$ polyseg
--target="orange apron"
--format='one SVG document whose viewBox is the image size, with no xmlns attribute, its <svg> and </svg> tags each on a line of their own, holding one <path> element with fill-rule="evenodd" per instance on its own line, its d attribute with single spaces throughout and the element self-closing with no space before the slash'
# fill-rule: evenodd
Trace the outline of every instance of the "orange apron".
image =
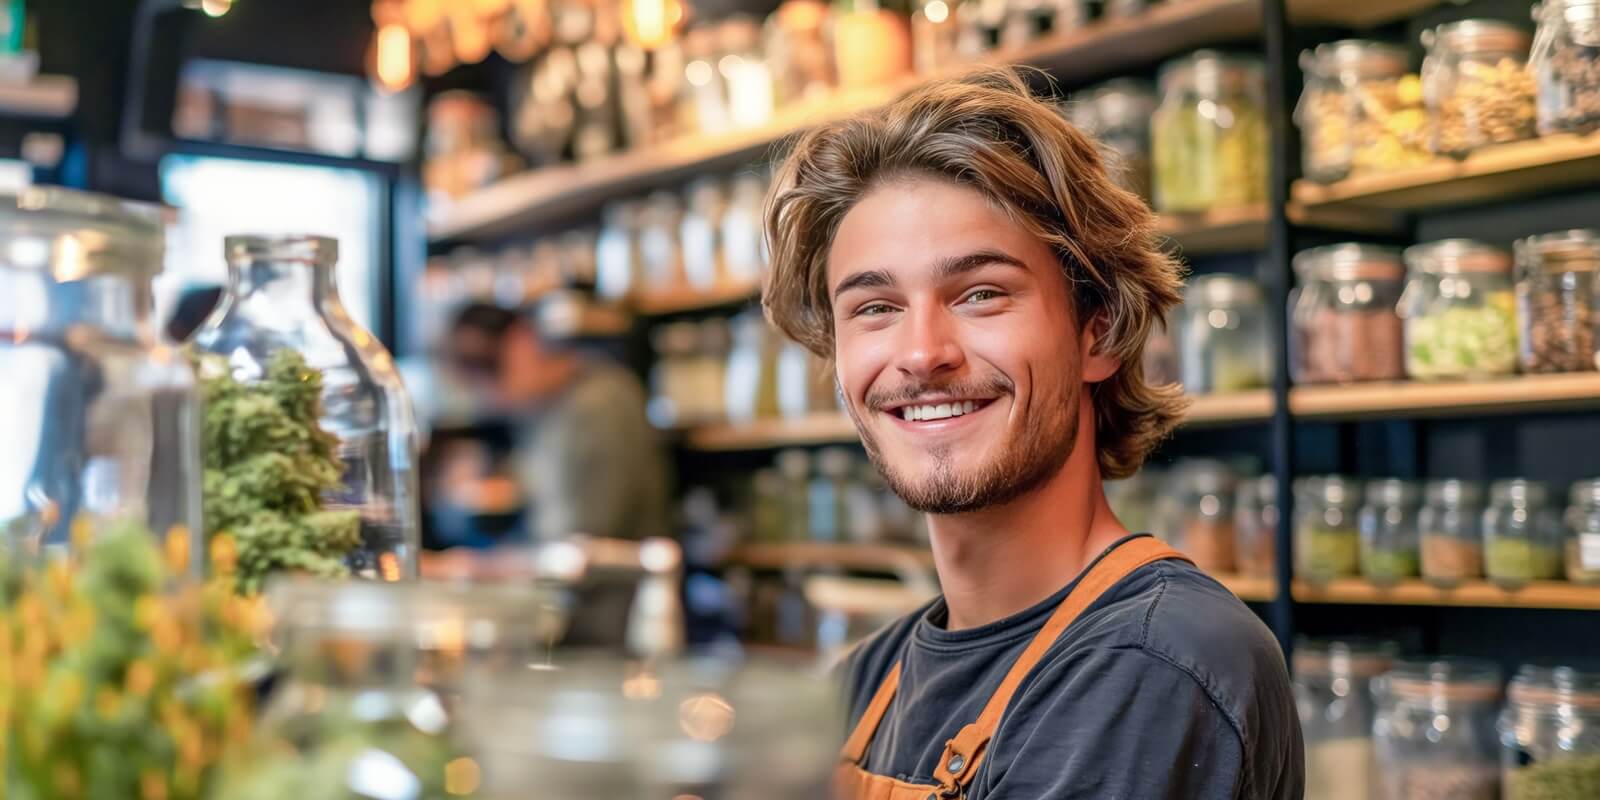
<svg viewBox="0 0 1600 800">
<path fill-rule="evenodd" d="M 1159 560 L 1189 560 L 1155 538 L 1143 537 L 1126 541 L 1099 560 L 1076 585 L 1021 654 L 988 701 L 977 721 L 963 727 L 946 745 L 934 774 L 937 784 L 914 784 L 867 772 L 860 766 L 870 743 L 896 694 L 902 668 L 897 661 L 885 678 L 841 751 L 841 760 L 835 775 L 836 796 L 845 800 L 954 800 L 964 797 L 1005 710 L 1018 687 L 1067 627 L 1108 589 L 1139 568 Z"/>
</svg>

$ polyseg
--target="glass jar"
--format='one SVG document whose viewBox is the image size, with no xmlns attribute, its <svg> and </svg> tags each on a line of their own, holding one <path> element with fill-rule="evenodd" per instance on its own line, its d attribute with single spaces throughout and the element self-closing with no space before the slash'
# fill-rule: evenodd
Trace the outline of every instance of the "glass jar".
<svg viewBox="0 0 1600 800">
<path fill-rule="evenodd" d="M 1107 170 L 1120 186 L 1134 192 L 1147 201 L 1151 200 L 1151 119 L 1158 105 L 1154 89 L 1146 82 L 1129 78 L 1118 78 L 1091 88 L 1080 96 L 1079 121 L 1087 125 L 1087 132 L 1095 136 L 1116 158 L 1107 164 Z"/>
<path fill-rule="evenodd" d="M 1394 380 L 1404 378 L 1402 325 L 1396 309 L 1403 285 L 1404 270 L 1399 252 L 1391 248 L 1349 243 L 1308 249 L 1296 255 L 1292 264 L 1300 284 L 1292 304 L 1293 356 L 1292 373 L 1296 383 L 1337 383 L 1373 380 Z"/>
<path fill-rule="evenodd" d="M 1191 394 L 1224 393 L 1258 388 L 1267 385 L 1267 363 L 1265 306 L 1260 288 L 1254 281 L 1230 275 L 1221 274 L 1195 277 L 1185 289 L 1182 326 L 1179 338 L 1184 389 Z"/>
<path fill-rule="evenodd" d="M 683 214 L 680 235 L 683 265 L 688 286 L 699 291 L 709 291 L 724 282 L 719 234 L 727 200 L 721 181 L 714 177 L 705 177 L 690 185 L 688 193 L 688 210 Z"/>
<path fill-rule="evenodd" d="M 846 533 L 851 522 L 847 501 L 848 485 L 852 477 L 853 463 L 850 452 L 844 448 L 828 447 L 816 454 L 816 469 L 809 482 L 807 514 L 810 541 L 837 543 L 846 541 L 848 537 Z"/>
<path fill-rule="evenodd" d="M 1481 485 L 1456 479 L 1430 480 L 1425 485 L 1425 502 L 1418 514 L 1418 526 L 1421 545 L 1421 571 L 1424 578 L 1432 584 L 1443 588 L 1451 588 L 1483 576 L 1483 551 L 1481 528 L 1483 495 Z"/>
<path fill-rule="evenodd" d="M 1523 372 L 1538 373 L 1592 371 L 1596 369 L 1595 339 L 1597 295 L 1596 269 L 1600 269 L 1600 232 L 1592 230 L 1571 230 L 1520 239 L 1515 244 L 1517 267 L 1516 296 L 1519 323 L 1520 365 Z"/>
<path fill-rule="evenodd" d="M 698 344 L 699 330 L 694 323 L 680 322 L 661 325 L 651 332 L 651 343 L 656 356 L 649 375 L 650 396 L 647 405 L 647 414 L 652 424 L 663 429 L 696 422 L 695 405 L 700 396 L 694 383 L 695 353 Z"/>
<path fill-rule="evenodd" d="M 110 523 L 137 523 L 162 538 L 175 528 L 198 532 L 201 524 L 199 410 L 194 374 L 180 353 L 160 344 L 150 317 L 152 279 L 163 267 L 164 235 L 159 209 L 108 197 L 50 188 L 30 188 L 0 200 L 0 370 L 7 386 L 0 396 L 0 438 L 6 443 L 0 476 L 0 544 L 29 552 L 66 547 L 74 523 L 97 532 Z M 202 548 L 193 548 L 195 569 Z"/>
<path fill-rule="evenodd" d="M 596 281 L 597 293 L 601 298 L 616 300 L 638 291 L 644 286 L 643 263 L 639 247 L 642 204 L 632 201 L 624 201 L 607 206 L 602 213 L 603 223 L 596 240 Z"/>
<path fill-rule="evenodd" d="M 717 28 L 721 55 L 717 61 L 717 68 L 726 81 L 731 124 L 736 128 L 756 127 L 770 122 L 776 106 L 777 75 L 762 46 L 762 32 L 757 22 L 744 14 L 736 14 L 725 19 Z"/>
<path fill-rule="evenodd" d="M 1496 724 L 1502 676 L 1495 664 L 1467 659 L 1443 659 L 1430 662 L 1402 662 L 1373 683 L 1378 709 L 1373 728 L 1377 764 L 1386 800 L 1499 800 L 1498 746 Z"/>
<path fill-rule="evenodd" d="M 1571 488 L 1569 495 L 1571 503 L 1566 514 L 1566 536 L 1564 558 L 1566 577 L 1571 582 L 1583 585 L 1600 585 L 1600 478 L 1576 482 Z"/>
<path fill-rule="evenodd" d="M 1305 744 L 1306 757 L 1305 800 L 1368 800 L 1379 797 L 1372 734 L 1376 706 L 1371 691 L 1371 681 L 1388 671 L 1399 650 L 1392 642 L 1352 641 L 1301 641 L 1294 649 L 1294 691 Z"/>
<path fill-rule="evenodd" d="M 1595 0 L 1545 0 L 1534 5 L 1533 15 L 1538 24 L 1530 58 L 1530 67 L 1535 77 L 1538 93 L 1538 129 L 1543 136 L 1561 132 L 1591 133 L 1600 125 L 1600 37 L 1600 3 Z"/>
<path fill-rule="evenodd" d="M 1569 667 L 1547 668 L 1525 665 L 1509 685 L 1507 705 L 1500 722 L 1505 800 L 1585 800 L 1600 796 L 1600 673 L 1580 671 Z"/>
<path fill-rule="evenodd" d="M 1547 488 L 1541 484 L 1520 479 L 1496 481 L 1491 487 L 1491 499 L 1483 521 L 1485 570 L 1489 579 L 1502 587 L 1515 589 L 1531 581 L 1555 579 L 1562 574 L 1562 535 L 1557 514 L 1549 505 Z"/>
<path fill-rule="evenodd" d="M 1201 51 L 1163 66 L 1159 77 L 1162 101 L 1152 120 L 1154 206 L 1163 213 L 1186 213 L 1259 204 L 1267 200 L 1267 128 L 1265 114 L 1265 72 L 1260 60 L 1226 56 L 1213 51 Z"/>
<path fill-rule="evenodd" d="M 1361 574 L 1376 585 L 1389 586 L 1419 574 L 1419 549 L 1418 516 L 1421 497 L 1418 484 L 1393 478 L 1370 481 L 1366 489 L 1366 501 L 1358 515 L 1361 540 Z"/>
<path fill-rule="evenodd" d="M 359 537 L 344 549 L 343 563 L 354 576 L 392 581 L 415 577 L 420 533 L 417 486 L 417 433 L 411 402 L 391 357 L 378 340 L 351 319 L 341 303 L 334 277 L 338 243 L 330 238 L 311 236 L 229 236 L 224 243 L 229 274 L 225 292 L 215 312 L 193 339 L 193 348 L 201 355 L 201 378 L 225 372 L 245 387 L 266 386 L 286 353 L 298 354 L 305 367 L 321 375 L 320 427 L 337 439 L 337 456 L 343 467 L 342 480 L 322 497 L 328 511 L 353 512 L 359 516 Z M 278 552 L 270 539 L 253 544 L 241 531 L 233 530 L 243 564 L 257 558 L 264 569 L 294 566 L 302 551 Z M 227 500 L 208 498 L 207 525 L 221 525 L 210 504 Z M 314 525 L 307 535 L 319 535 Z"/>
<path fill-rule="evenodd" d="M 729 352 L 725 384 L 727 417 L 731 422 L 746 423 L 761 418 L 771 418 L 779 415 L 777 364 L 781 343 L 758 309 L 737 315 L 732 324 L 732 346 Z"/>
<path fill-rule="evenodd" d="M 1424 162 L 1432 157 L 1428 149 L 1428 121 L 1419 77 L 1407 73 L 1407 56 L 1404 49 L 1390 44 L 1361 40 L 1343 40 L 1320 45 L 1301 54 L 1300 61 L 1306 83 L 1294 116 L 1303 138 L 1303 168 L 1308 179 L 1329 184 L 1351 175 L 1388 171 Z"/>
<path fill-rule="evenodd" d="M 1407 376 L 1423 380 L 1495 377 L 1514 373 L 1517 361 L 1517 330 L 1514 287 L 1509 256 L 1502 250 L 1467 239 L 1451 239 L 1409 247 L 1403 252 L 1407 268 L 1407 285 L 1397 308 L 1404 322 Z"/>
<path fill-rule="evenodd" d="M 644 290 L 654 292 L 669 292 L 689 287 L 679 237 L 681 232 L 683 216 L 683 205 L 677 194 L 667 191 L 659 191 L 650 196 L 641 210 L 638 242 Z"/>
<path fill-rule="evenodd" d="M 1425 101 L 1429 110 L 1434 153 L 1461 158 L 1482 146 L 1533 138 L 1537 133 L 1535 81 L 1526 66 L 1530 37 L 1525 31 L 1507 23 L 1488 19 L 1469 19 L 1440 25 L 1421 34 L 1426 53 L 1421 72 Z"/>
<path fill-rule="evenodd" d="M 1273 475 L 1267 474 L 1240 483 L 1236 494 L 1235 511 L 1236 565 L 1240 574 L 1253 577 L 1273 577 L 1276 570 L 1276 541 L 1279 516 L 1276 479 Z"/>
<path fill-rule="evenodd" d="M 731 188 L 729 205 L 723 217 L 721 233 L 722 257 L 727 277 L 731 283 L 753 285 L 760 281 L 765 270 L 766 256 L 763 238 L 763 210 L 767 188 L 766 178 L 758 173 L 744 173 L 735 178 Z"/>
<path fill-rule="evenodd" d="M 1305 484 L 1304 510 L 1296 515 L 1295 538 L 1296 577 L 1315 583 L 1324 583 L 1332 579 L 1357 575 L 1360 565 L 1360 535 L 1357 519 L 1361 501 L 1361 487 L 1359 481 L 1338 476 L 1325 476 Z"/>
<path fill-rule="evenodd" d="M 1223 462 L 1206 459 L 1196 459 L 1182 463 L 1179 474 L 1184 514 L 1174 545 L 1181 550 L 1201 569 L 1213 574 L 1228 574 L 1234 571 L 1235 541 L 1233 497 L 1236 480 L 1234 471 Z"/>
</svg>

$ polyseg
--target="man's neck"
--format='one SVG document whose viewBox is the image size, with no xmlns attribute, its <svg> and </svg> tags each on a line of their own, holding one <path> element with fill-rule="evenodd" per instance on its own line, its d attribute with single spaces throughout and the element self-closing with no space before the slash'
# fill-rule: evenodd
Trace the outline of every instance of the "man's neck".
<svg viewBox="0 0 1600 800">
<path fill-rule="evenodd" d="M 934 558 L 948 609 L 948 629 L 957 630 L 980 626 L 1025 610 L 1057 592 L 1079 574 L 1099 553 L 1129 533 L 1116 519 L 1104 497 L 1092 433 L 1092 418 L 1081 420 L 1078 440 L 1066 464 L 1042 487 L 1007 504 L 961 515 L 929 515 L 929 527 Z"/>
</svg>

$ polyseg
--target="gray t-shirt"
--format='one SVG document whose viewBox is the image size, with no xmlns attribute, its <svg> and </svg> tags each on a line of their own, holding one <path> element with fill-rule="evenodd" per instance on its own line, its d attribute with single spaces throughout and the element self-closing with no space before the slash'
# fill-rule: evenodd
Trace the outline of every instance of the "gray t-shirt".
<svg viewBox="0 0 1600 800">
<path fill-rule="evenodd" d="M 538 413 L 520 441 L 517 472 L 532 512 L 530 526 L 535 539 L 545 540 L 576 533 L 630 539 L 669 533 L 669 469 L 658 436 L 646 417 L 644 392 L 637 378 L 618 365 L 597 361 L 583 366 L 572 386 Z"/>
<path fill-rule="evenodd" d="M 1228 590 L 1186 562 L 1164 561 L 1144 566 L 1112 587 L 1064 632 L 1018 689 L 971 785 L 968 800 L 1301 800 L 1304 790 L 1304 754 L 1298 718 L 1281 650 L 1263 624 Z M 928 784 L 947 740 L 976 718 L 1008 670 L 1075 583 L 1015 616 L 973 629 L 949 632 L 943 598 L 865 641 L 845 662 L 853 727 L 895 660 L 902 660 L 901 686 L 866 755 L 867 771 Z"/>
</svg>

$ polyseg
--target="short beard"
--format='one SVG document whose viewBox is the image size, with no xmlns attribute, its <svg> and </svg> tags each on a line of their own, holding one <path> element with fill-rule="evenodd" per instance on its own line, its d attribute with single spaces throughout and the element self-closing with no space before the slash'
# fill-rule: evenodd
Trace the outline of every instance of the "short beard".
<svg viewBox="0 0 1600 800">
<path fill-rule="evenodd" d="M 964 471 L 959 469 L 948 447 L 937 448 L 931 453 L 936 463 L 930 475 L 916 482 L 894 469 L 885 458 L 868 428 L 851 407 L 850 413 L 869 457 L 888 485 L 910 508 L 923 513 L 947 515 L 975 512 L 1008 503 L 1041 487 L 1059 472 L 1073 452 L 1079 427 L 1078 410 L 1080 395 L 1072 393 L 1064 397 L 1051 398 L 1043 405 L 1066 412 L 1063 418 L 1040 409 L 1020 409 L 1021 419 L 1038 421 L 1026 424 L 991 463 L 979 465 Z M 883 405 L 869 401 L 867 414 Z"/>
</svg>

